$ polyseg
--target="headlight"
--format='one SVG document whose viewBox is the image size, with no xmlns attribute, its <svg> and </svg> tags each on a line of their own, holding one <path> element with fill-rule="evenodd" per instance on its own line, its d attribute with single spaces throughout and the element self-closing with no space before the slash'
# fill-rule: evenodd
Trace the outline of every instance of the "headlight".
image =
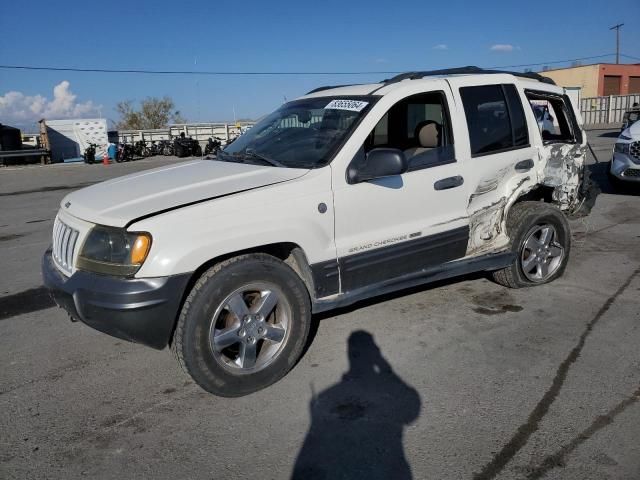
<svg viewBox="0 0 640 480">
<path fill-rule="evenodd" d="M 102 226 L 95 226 L 91 231 L 84 242 L 77 261 L 77 268 L 98 273 L 121 276 L 130 276 L 136 273 L 142 265 L 148 255 L 152 239 L 150 234 L 145 232 L 128 232 L 122 229 Z"/>
<path fill-rule="evenodd" d="M 622 153 L 629 154 L 630 144 L 628 143 L 616 143 L 614 147 L 614 151 L 617 152 Z"/>
</svg>

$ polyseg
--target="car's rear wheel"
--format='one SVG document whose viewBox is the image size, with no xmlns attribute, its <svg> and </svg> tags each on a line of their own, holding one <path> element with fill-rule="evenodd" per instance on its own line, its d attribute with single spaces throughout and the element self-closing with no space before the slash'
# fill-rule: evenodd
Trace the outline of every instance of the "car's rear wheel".
<svg viewBox="0 0 640 480">
<path fill-rule="evenodd" d="M 493 277 L 496 282 L 511 288 L 518 288 L 542 284 L 550 282 L 562 275 L 568 262 L 571 244 L 570 227 L 564 214 L 554 206 L 540 202 L 522 202 L 514 205 L 510 210 L 507 220 L 507 231 L 511 240 L 511 249 L 515 256 L 515 260 L 513 264 L 503 269 L 493 272 Z"/>
<path fill-rule="evenodd" d="M 301 354 L 308 336 L 311 320 L 310 300 L 305 285 L 291 268 L 276 258 L 265 254 L 247 254 L 224 261 L 205 272 L 195 284 L 183 306 L 175 332 L 172 346 L 178 360 L 186 372 L 205 390 L 220 396 L 241 396 L 265 388 L 281 378 L 294 366 Z"/>
</svg>

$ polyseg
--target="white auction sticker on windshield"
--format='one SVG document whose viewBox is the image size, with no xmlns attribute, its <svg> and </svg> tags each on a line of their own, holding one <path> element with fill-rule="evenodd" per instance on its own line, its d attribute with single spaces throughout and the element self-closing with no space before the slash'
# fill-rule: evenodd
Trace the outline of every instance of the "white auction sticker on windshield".
<svg viewBox="0 0 640 480">
<path fill-rule="evenodd" d="M 343 99 L 341 100 L 332 100 L 324 109 L 331 109 L 346 110 L 358 112 L 362 111 L 369 103 L 364 101 L 350 100 Z"/>
</svg>

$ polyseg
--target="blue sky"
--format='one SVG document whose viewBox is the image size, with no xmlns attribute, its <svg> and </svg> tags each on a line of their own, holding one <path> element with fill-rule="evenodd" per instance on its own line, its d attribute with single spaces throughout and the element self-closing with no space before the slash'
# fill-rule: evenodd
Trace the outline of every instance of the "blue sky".
<svg viewBox="0 0 640 480">
<path fill-rule="evenodd" d="M 4 8 L 0 20 L 0 64 L 176 70 L 263 71 L 398 71 L 472 65 L 488 67 L 543 62 L 611 53 L 615 51 L 615 34 L 607 28 L 623 21 L 621 52 L 640 58 L 640 29 L 634 28 L 634 20 L 640 17 L 639 0 L 599 1 L 541 1 L 522 3 L 517 1 L 473 2 L 443 1 L 369 2 L 351 1 L 255 1 L 218 2 L 118 1 L 105 2 L 53 2 L 29 1 L 28 7 Z M 377 81 L 386 75 L 208 76 L 110 74 L 0 70 L 0 122 L 29 123 L 35 113 L 92 115 L 99 111 L 103 116 L 117 121 L 113 106 L 120 100 L 169 95 L 189 121 L 233 120 L 234 108 L 238 117 L 258 117 L 318 85 Z M 21 110 L 10 110 L 8 102 L 21 106 Z M 56 84 L 57 100 L 52 104 Z"/>
</svg>

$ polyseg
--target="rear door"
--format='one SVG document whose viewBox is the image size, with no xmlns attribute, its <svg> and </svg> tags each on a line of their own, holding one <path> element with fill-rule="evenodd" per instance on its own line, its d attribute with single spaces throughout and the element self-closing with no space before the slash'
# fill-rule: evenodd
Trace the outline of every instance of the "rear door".
<svg viewBox="0 0 640 480">
<path fill-rule="evenodd" d="M 458 148 L 458 157 L 464 171 L 467 201 L 467 211 L 470 233 L 467 255 L 473 255 L 502 248 L 509 242 L 504 229 L 504 209 L 524 189 L 536 182 L 535 168 L 537 155 L 529 140 L 537 127 L 537 123 L 532 113 L 533 127 L 526 120 L 522 103 L 523 97 L 510 76 L 491 75 L 484 78 L 474 79 L 474 84 L 469 85 L 468 77 L 453 78 L 449 80 L 454 94 L 464 116 L 466 137 L 463 141 L 463 148 Z"/>
</svg>

